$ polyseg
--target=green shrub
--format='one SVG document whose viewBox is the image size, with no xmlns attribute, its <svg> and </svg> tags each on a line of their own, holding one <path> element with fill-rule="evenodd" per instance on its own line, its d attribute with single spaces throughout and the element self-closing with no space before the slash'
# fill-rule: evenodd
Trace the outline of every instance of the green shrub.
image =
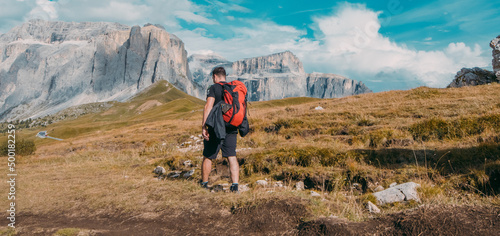
<svg viewBox="0 0 500 236">
<path fill-rule="evenodd" d="M 36 147 L 34 141 L 32 140 L 18 139 L 20 140 L 16 140 L 15 145 L 15 151 L 16 155 L 29 155 L 33 154 L 36 150 Z M 9 145 L 8 141 L 5 141 L 0 148 L 0 154 L 3 156 L 7 156 L 9 151 L 8 145 Z"/>
</svg>

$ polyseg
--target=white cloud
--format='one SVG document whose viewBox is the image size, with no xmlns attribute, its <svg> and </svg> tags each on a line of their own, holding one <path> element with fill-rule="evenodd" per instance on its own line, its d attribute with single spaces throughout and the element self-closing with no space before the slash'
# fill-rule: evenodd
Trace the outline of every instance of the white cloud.
<svg viewBox="0 0 500 236">
<path fill-rule="evenodd" d="M 346 4 L 334 15 L 315 19 L 322 34 L 321 39 L 325 46 L 324 51 L 330 53 L 324 57 L 329 58 L 328 63 L 322 63 L 324 68 L 333 68 L 339 73 L 347 75 L 360 75 L 364 78 L 373 78 L 382 79 L 381 74 L 402 74 L 397 75 L 403 83 L 417 84 L 422 83 L 428 86 L 437 87 L 444 87 L 453 79 L 453 75 L 462 67 L 478 66 L 483 67 L 488 65 L 487 60 L 481 56 L 482 51 L 480 45 L 475 45 L 473 49 L 463 43 L 450 43 L 448 47 L 441 51 L 424 51 L 408 49 L 405 45 L 396 44 L 386 37 L 379 33 L 380 23 L 377 13 L 370 10 L 361 5 Z"/>
<path fill-rule="evenodd" d="M 47 0 L 36 0 L 36 7 L 31 10 L 25 18 L 25 20 L 34 19 L 53 20 L 58 18 L 58 13 L 56 9 L 56 2 L 54 2 Z"/>
<path fill-rule="evenodd" d="M 258 56 L 286 50 L 291 50 L 301 59 L 308 73 L 313 71 L 340 74 L 357 80 L 361 80 L 373 86 L 374 90 L 406 89 L 423 85 L 434 87 L 443 87 L 450 83 L 457 71 L 464 67 L 485 67 L 489 65 L 489 60 L 481 56 L 482 50 L 480 45 L 468 46 L 461 42 L 452 42 L 445 49 L 433 51 L 426 51 L 410 49 L 403 44 L 398 44 L 379 33 L 381 23 L 378 17 L 379 13 L 368 9 L 364 5 L 354 4 L 345 4 L 329 16 L 315 17 L 313 26 L 315 39 L 305 38 L 306 32 L 289 26 L 282 26 L 270 21 L 258 20 L 252 21 L 250 27 L 230 28 L 237 35 L 233 38 L 224 40 L 215 38 L 208 38 L 190 31 L 182 31 L 177 33 L 185 42 L 189 53 L 210 49 L 232 61 L 246 57 Z"/>
<path fill-rule="evenodd" d="M 195 14 L 189 11 L 177 11 L 173 14 L 179 18 L 191 23 L 200 23 L 204 24 L 213 25 L 218 24 L 218 22 L 214 20 L 198 15 Z"/>
</svg>

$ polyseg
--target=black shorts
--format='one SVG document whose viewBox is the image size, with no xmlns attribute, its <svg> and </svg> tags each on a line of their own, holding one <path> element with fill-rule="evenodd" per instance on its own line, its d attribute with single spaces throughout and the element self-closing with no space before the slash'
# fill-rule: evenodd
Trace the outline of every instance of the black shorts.
<svg viewBox="0 0 500 236">
<path fill-rule="evenodd" d="M 226 134 L 225 140 L 217 140 L 214 132 L 209 132 L 209 141 L 204 140 L 204 145 L 203 156 L 212 159 L 216 159 L 217 155 L 222 148 L 222 156 L 225 157 L 236 156 L 236 151 L 237 137 L 238 133 L 237 132 L 231 132 Z"/>
</svg>

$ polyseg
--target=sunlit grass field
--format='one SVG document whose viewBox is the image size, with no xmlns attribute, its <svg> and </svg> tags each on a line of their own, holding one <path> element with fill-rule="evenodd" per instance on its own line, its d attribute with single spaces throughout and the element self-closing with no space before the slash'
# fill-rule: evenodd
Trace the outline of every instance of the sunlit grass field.
<svg viewBox="0 0 500 236">
<path fill-rule="evenodd" d="M 421 184 L 419 192 L 422 201 L 382 206 L 383 215 L 427 204 L 500 206 L 500 172 L 500 85 L 496 84 L 452 89 L 437 89 L 422 87 L 405 91 L 393 91 L 359 95 L 336 99 L 291 98 L 273 101 L 249 103 L 250 135 L 238 139 L 238 157 L 241 167 L 241 184 L 248 184 L 251 190 L 238 194 L 220 192 L 212 193 L 198 187 L 202 154 L 193 138 L 199 136 L 204 101 L 188 96 L 162 80 L 127 102 L 119 103 L 104 111 L 54 123 L 48 126 L 16 130 L 16 140 L 33 140 L 37 150 L 31 155 L 17 156 L 18 187 L 17 200 L 19 214 L 30 213 L 43 215 L 58 214 L 91 217 L 109 214 L 133 214 L 146 219 L 155 218 L 166 211 L 179 212 L 198 210 L 206 204 L 212 204 L 214 210 L 229 212 L 233 208 L 257 205 L 270 199 L 299 199 L 306 204 L 308 211 L 304 221 L 332 215 L 354 221 L 361 221 L 373 217 L 365 208 L 366 201 L 374 201 L 373 189 L 379 185 L 387 188 L 392 182 L 403 183 L 411 181 Z M 158 180 L 152 172 L 157 165 L 164 166 L 167 172 L 196 169 L 191 179 L 172 179 Z M 210 184 L 229 183 L 225 162 L 220 156 L 212 174 Z M 271 183 L 281 181 L 285 187 L 259 187 L 254 182 L 265 178 Z M 65 139 L 61 141 L 35 138 L 36 132 L 47 130 L 50 136 Z M 299 181 L 304 181 L 306 191 L 297 191 L 294 184 Z M 310 189 L 320 193 L 322 197 L 311 197 Z M 7 173 L 7 164 L 0 166 L 0 173 Z M 7 198 L 0 198 L 0 205 L 8 206 Z M 183 163 L 189 159 L 194 167 L 186 167 Z M 1 180 L 0 189 L 7 189 L 7 183 Z M 1 138 L 4 144 L 7 137 L 4 133 Z"/>
</svg>

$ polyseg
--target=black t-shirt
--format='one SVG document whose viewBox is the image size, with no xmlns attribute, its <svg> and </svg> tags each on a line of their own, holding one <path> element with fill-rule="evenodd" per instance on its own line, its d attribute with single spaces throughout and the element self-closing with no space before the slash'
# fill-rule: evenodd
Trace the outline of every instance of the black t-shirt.
<svg viewBox="0 0 500 236">
<path fill-rule="evenodd" d="M 223 86 L 217 83 L 210 86 L 207 92 L 207 98 L 209 97 L 213 97 L 215 98 L 214 105 L 215 106 L 218 102 L 223 101 Z M 237 133 L 238 131 L 237 127 L 234 127 L 226 123 L 226 133 Z"/>
<path fill-rule="evenodd" d="M 216 83 L 210 86 L 207 92 L 207 98 L 209 97 L 213 97 L 215 98 L 214 105 L 223 100 L 223 89 L 222 85 Z"/>
</svg>

